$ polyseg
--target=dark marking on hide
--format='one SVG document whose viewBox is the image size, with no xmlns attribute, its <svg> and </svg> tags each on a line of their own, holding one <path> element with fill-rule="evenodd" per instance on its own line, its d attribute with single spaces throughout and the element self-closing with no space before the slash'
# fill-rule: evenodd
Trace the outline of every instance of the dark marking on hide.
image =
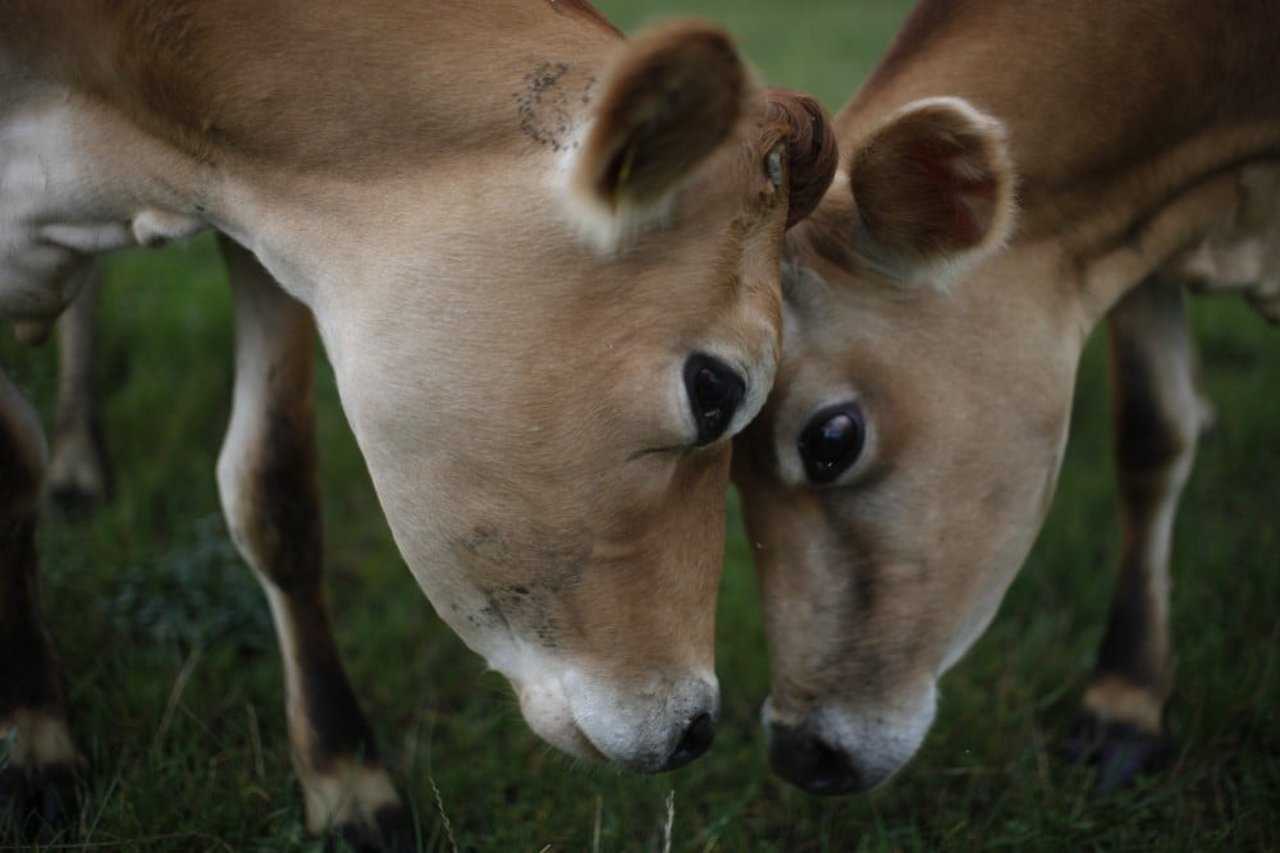
<svg viewBox="0 0 1280 853">
<path fill-rule="evenodd" d="M 310 420 L 291 413 L 277 411 L 269 415 L 266 439 L 254 476 L 253 496 L 249 503 L 252 508 L 252 538 L 269 578 L 283 591 L 308 590 L 318 585 L 322 566 L 322 525 L 314 439 Z"/>
<path fill-rule="evenodd" d="M 488 604 L 485 608 L 481 609 L 476 617 L 471 617 L 472 624 L 479 626 L 500 626 L 510 631 L 510 625 L 499 602 L 491 595 L 485 597 Z"/>
<path fill-rule="evenodd" d="M 575 123 L 575 110 L 590 104 L 596 80 L 594 75 L 584 76 L 576 86 L 568 84 L 572 66 L 564 62 L 542 61 L 524 77 L 525 88 L 513 95 L 521 131 L 532 140 L 557 152 L 577 146 L 569 140 Z"/>
<path fill-rule="evenodd" d="M 1121 472 L 1153 472 L 1164 468 L 1177 459 L 1184 449 L 1180 432 L 1168 420 L 1170 415 L 1161 409 L 1151 364 L 1142 349 L 1123 334 L 1112 334 L 1111 339 L 1114 382 L 1113 410 L 1116 460 Z"/>
<path fill-rule="evenodd" d="M 877 573 L 873 567 L 865 563 L 857 566 L 853 579 L 853 587 L 855 594 L 854 606 L 856 611 L 865 614 L 873 612 L 876 606 L 880 585 Z"/>
<path fill-rule="evenodd" d="M 831 558 L 851 580 L 848 586 L 849 598 L 837 604 L 846 611 L 844 617 L 852 624 L 862 624 L 876 609 L 881 586 L 880 568 L 874 556 L 872 544 L 859 525 L 850 522 L 857 514 L 849 504 L 850 496 L 833 490 L 820 504 L 824 520 L 821 530 L 837 533 L 837 541 L 832 547 Z"/>
<path fill-rule="evenodd" d="M 558 83 L 569 71 L 568 64 L 561 62 L 541 62 L 524 79 L 527 89 L 515 95 L 521 130 L 530 138 L 542 145 L 549 146 L 555 151 L 560 151 L 571 126 L 571 117 L 566 108 L 567 96 Z"/>
<path fill-rule="evenodd" d="M 536 585 L 533 591 L 523 584 L 496 589 L 487 595 L 489 606 L 483 612 L 497 617 L 509 629 L 513 620 L 522 628 L 531 632 L 543 647 L 549 649 L 557 649 L 560 625 L 555 613 L 555 600 L 561 589 L 556 583 Z"/>
<path fill-rule="evenodd" d="M 301 701 L 307 726 L 313 739 L 308 745 L 310 764 L 321 773 L 336 759 L 359 756 L 366 764 L 376 764 L 378 756 L 375 742 L 344 671 L 335 646 L 328 618 L 318 594 L 311 596 L 296 594 L 291 598 L 299 654 L 297 662 L 301 679 Z"/>
<path fill-rule="evenodd" d="M 1152 647 L 1153 632 L 1160 629 L 1154 622 L 1146 580 L 1149 573 L 1135 554 L 1125 558 L 1112 602 L 1106 630 L 1099 650 L 1095 671 L 1097 675 L 1117 676 L 1136 686 L 1155 688 L 1162 685 L 1165 677 L 1163 662 L 1156 659 L 1156 649 Z"/>
<path fill-rule="evenodd" d="M 455 540 L 455 550 L 471 568 L 472 577 L 511 578 L 488 586 L 480 584 L 487 606 L 466 616 L 468 623 L 479 628 L 492 627 L 510 631 L 517 636 L 534 638 L 546 648 L 555 649 L 565 628 L 564 615 L 571 615 L 573 589 L 579 583 L 590 557 L 590 548 L 582 545 L 576 536 L 536 527 L 513 535 L 494 525 L 479 524 Z"/>
<path fill-rule="evenodd" d="M 359 756 L 367 763 L 377 762 L 376 745 L 346 676 L 337 651 L 323 597 L 322 584 L 323 539 L 315 445 L 309 403 L 297 410 L 277 409 L 268 415 L 265 439 L 259 447 L 247 505 L 250 518 L 245 522 L 263 571 L 285 597 L 294 637 L 300 681 L 298 701 L 307 739 L 300 745 L 312 767 L 322 773 L 335 759 Z"/>
<path fill-rule="evenodd" d="M 480 525 L 475 527 L 465 536 L 458 539 L 457 544 L 468 553 L 474 555 L 479 555 L 491 548 L 501 545 L 501 534 L 496 528 Z"/>
</svg>

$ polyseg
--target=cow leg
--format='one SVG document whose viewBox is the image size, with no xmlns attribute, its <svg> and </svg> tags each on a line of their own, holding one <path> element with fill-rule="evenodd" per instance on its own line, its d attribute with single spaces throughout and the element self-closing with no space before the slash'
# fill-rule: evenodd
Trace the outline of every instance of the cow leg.
<svg viewBox="0 0 1280 853">
<path fill-rule="evenodd" d="M 221 245 L 232 285 L 235 316 L 235 380 L 231 422 L 218 460 L 218 482 L 224 511 L 234 542 L 263 585 L 271 607 L 283 659 L 288 719 L 293 760 L 304 794 L 307 829 L 313 833 L 338 832 L 361 846 L 380 847 L 412 844 L 411 822 L 379 758 L 368 726 L 346 678 L 330 628 L 321 575 L 322 532 L 313 419 L 314 324 L 308 310 L 284 293 L 246 250 L 224 239 Z"/>
<path fill-rule="evenodd" d="M 33 836 L 48 841 L 69 816 L 74 805 L 75 782 L 85 765 L 70 736 L 63 691 L 51 644 L 40 618 L 36 570 L 35 535 L 39 502 L 46 461 L 46 446 L 36 413 L 0 369 L 0 845 Z"/>
<path fill-rule="evenodd" d="M 1089 686 L 1084 697 L 1082 721 L 1073 741 L 1076 754 L 1099 762 L 1099 788 L 1108 792 L 1124 786 L 1159 757 L 1164 741 L 1163 710 L 1171 688 L 1172 666 L 1169 632 L 1169 562 L 1174 518 L 1181 493 L 1192 467 L 1198 437 L 1212 420 L 1212 409 L 1198 389 L 1198 371 L 1182 287 L 1173 282 L 1153 278 L 1136 289 L 1118 304 L 1109 317 L 1115 446 L 1123 534 L 1120 563 L 1108 621 Z"/>
<path fill-rule="evenodd" d="M 47 482 L 47 494 L 53 506 L 64 512 L 86 510 L 109 496 L 112 483 L 109 460 L 102 437 L 98 417 L 98 398 L 94 379 L 96 322 L 102 262 L 90 258 L 72 273 L 85 279 L 78 288 L 79 294 L 60 318 L 57 329 L 59 348 L 59 380 L 55 423 Z"/>
</svg>

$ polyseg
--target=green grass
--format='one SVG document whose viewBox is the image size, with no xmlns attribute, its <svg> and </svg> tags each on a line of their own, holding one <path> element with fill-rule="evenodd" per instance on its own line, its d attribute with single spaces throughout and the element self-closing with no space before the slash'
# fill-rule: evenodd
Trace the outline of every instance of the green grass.
<svg viewBox="0 0 1280 853">
<path fill-rule="evenodd" d="M 328 580 L 340 645 L 399 782 L 418 813 L 426 850 L 581 851 L 659 849 L 669 793 L 674 804 L 673 849 L 739 851 L 931 850 L 939 848 L 1224 850 L 1280 848 L 1280 627 L 1280 441 L 1280 337 L 1234 299 L 1196 306 L 1209 391 L 1220 407 L 1220 427 L 1205 443 L 1181 513 L 1175 552 L 1174 620 L 1179 652 L 1178 690 L 1171 710 L 1177 748 L 1168 766 L 1129 792 L 1104 801 L 1091 797 L 1089 773 L 1056 762 L 1052 745 L 1070 719 L 1100 636 L 1117 545 L 1102 352 L 1096 340 L 1087 354 L 1058 501 L 1034 552 L 988 634 L 944 682 L 940 717 L 920 756 L 883 790 L 860 798 L 819 801 L 768 774 L 757 710 L 767 690 L 767 664 L 747 548 L 734 515 L 718 627 L 724 722 L 711 754 L 676 774 L 646 779 L 572 764 L 528 733 L 506 686 L 442 626 L 404 568 L 381 518 L 325 368 L 321 370 L 320 434 L 328 527 Z M 288 761 L 279 667 L 265 602 L 224 536 L 212 466 L 227 415 L 230 390 L 230 306 L 210 240 L 185 247 L 116 257 L 104 299 L 99 370 L 107 394 L 105 420 L 119 475 L 115 502 L 86 522 L 50 519 L 41 534 L 46 612 L 67 672 L 73 727 L 94 769 L 75 850 L 294 850 L 308 845 Z M 758 0 L 720 0 L 679 6 L 726 22 L 768 80 L 811 90 L 837 108 L 874 62 L 905 11 L 903 2 L 779 4 Z M 53 347 L 22 352 L 5 337 L 0 360 L 49 416 L 56 368 Z M 630 31 L 678 4 L 613 0 L 602 7 Z"/>
</svg>

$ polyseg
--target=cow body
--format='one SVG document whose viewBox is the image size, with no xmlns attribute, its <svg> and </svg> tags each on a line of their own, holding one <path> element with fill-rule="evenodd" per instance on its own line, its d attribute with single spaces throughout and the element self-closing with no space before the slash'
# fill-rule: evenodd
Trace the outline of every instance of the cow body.
<svg viewBox="0 0 1280 853">
<path fill-rule="evenodd" d="M 774 673 L 765 715 L 775 768 L 811 791 L 833 793 L 869 788 L 895 772 L 919 746 L 934 716 L 937 680 L 984 630 L 1026 555 L 1050 505 L 1066 439 L 1076 367 L 1089 330 L 1109 316 L 1117 399 L 1117 453 L 1127 531 L 1113 614 L 1084 707 L 1121 766 L 1157 741 L 1171 672 L 1167 627 L 1168 548 L 1174 508 L 1205 419 L 1182 302 L 1182 284 L 1238 290 L 1274 320 L 1277 314 L 1280 147 L 1280 11 L 1261 1 L 1210 7 L 1177 0 L 1130 2 L 921 2 L 872 77 L 837 117 L 842 167 L 817 212 L 791 236 L 787 260 L 785 352 L 772 396 L 735 451 L 735 471 L 760 568 Z"/>
<path fill-rule="evenodd" d="M 35 340 L 76 297 L 87 256 L 123 246 L 153 244 L 208 228 L 219 230 L 235 297 L 236 373 L 231 421 L 218 465 L 218 484 L 232 537 L 266 589 L 283 651 L 294 756 L 306 799 L 308 828 L 380 832 L 405 819 L 338 661 L 323 602 L 310 366 L 317 331 L 333 364 L 341 399 L 400 551 L 442 617 L 514 685 L 528 723 L 548 741 L 572 753 L 651 772 L 676 766 L 702 752 L 714 731 L 717 697 L 711 642 L 730 436 L 760 407 L 771 379 L 779 341 L 777 266 L 785 225 L 805 212 L 788 188 L 820 193 L 835 164 L 817 106 L 797 96 L 759 90 L 721 32 L 702 24 L 675 25 L 628 46 L 592 8 L 575 0 L 488 3 L 207 3 L 16 3 L 0 21 L 0 315 Z M 0 410 L 0 608 L 0 721 L 16 734 L 4 785 L 47 805 L 42 787 L 77 765 L 49 647 L 36 615 L 32 530 L 45 466 L 44 442 L 28 409 L 6 380 Z M 661 589 L 662 607 L 635 607 Z"/>
</svg>

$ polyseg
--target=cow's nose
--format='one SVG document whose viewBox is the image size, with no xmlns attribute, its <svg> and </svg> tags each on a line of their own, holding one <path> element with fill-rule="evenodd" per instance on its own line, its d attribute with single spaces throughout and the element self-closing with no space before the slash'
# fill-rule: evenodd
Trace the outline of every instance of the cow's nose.
<svg viewBox="0 0 1280 853">
<path fill-rule="evenodd" d="M 713 742 L 716 730 L 716 723 L 711 714 L 704 712 L 693 718 L 686 727 L 675 749 L 661 771 L 670 771 L 685 765 L 704 753 Z"/>
<path fill-rule="evenodd" d="M 845 752 L 831 747 L 820 738 L 800 728 L 772 724 L 770 728 L 770 764 L 776 774 L 809 793 L 819 795 L 838 795 L 862 791 L 872 786 L 865 784 Z"/>
</svg>

